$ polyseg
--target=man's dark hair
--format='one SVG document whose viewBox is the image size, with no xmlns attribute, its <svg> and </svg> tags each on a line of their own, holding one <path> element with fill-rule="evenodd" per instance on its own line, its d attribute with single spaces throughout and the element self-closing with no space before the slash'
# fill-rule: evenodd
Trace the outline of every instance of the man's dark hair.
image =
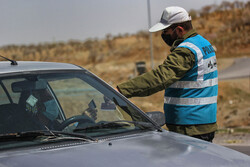
<svg viewBox="0 0 250 167">
<path fill-rule="evenodd" d="M 189 30 L 193 29 L 191 21 L 187 21 L 185 22 L 172 24 L 171 27 L 173 31 L 177 26 L 183 27 L 182 28 L 187 31 L 188 30 Z"/>
</svg>

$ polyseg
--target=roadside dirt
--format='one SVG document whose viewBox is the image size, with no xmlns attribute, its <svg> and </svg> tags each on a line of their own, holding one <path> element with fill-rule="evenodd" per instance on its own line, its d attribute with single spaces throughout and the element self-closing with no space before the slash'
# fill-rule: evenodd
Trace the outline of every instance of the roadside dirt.
<svg viewBox="0 0 250 167">
<path fill-rule="evenodd" d="M 239 145 L 250 146 L 250 133 L 246 133 L 240 132 L 242 133 L 236 132 L 230 133 L 230 132 L 228 133 L 216 133 L 215 137 L 213 141 L 213 143 L 221 145 Z"/>
</svg>

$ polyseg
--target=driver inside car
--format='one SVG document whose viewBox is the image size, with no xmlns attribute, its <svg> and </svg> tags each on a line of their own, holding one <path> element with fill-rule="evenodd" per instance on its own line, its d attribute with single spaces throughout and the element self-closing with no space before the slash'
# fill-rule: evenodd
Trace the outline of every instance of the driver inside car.
<svg viewBox="0 0 250 167">
<path fill-rule="evenodd" d="M 47 88 L 45 89 L 32 90 L 31 94 L 30 95 L 26 101 L 26 110 L 31 116 L 36 118 L 37 121 L 35 123 L 42 128 L 56 129 L 59 125 L 59 122 L 55 119 L 57 119 L 59 114 L 59 110 L 57 104 L 55 100 Z"/>
</svg>

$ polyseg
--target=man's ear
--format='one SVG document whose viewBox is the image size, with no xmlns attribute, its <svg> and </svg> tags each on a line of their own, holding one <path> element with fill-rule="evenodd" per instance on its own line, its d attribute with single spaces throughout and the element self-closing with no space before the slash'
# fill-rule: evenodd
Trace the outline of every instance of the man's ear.
<svg viewBox="0 0 250 167">
<path fill-rule="evenodd" d="M 183 27 L 179 26 L 177 26 L 176 31 L 179 38 L 182 38 L 185 33 L 185 31 Z"/>
</svg>

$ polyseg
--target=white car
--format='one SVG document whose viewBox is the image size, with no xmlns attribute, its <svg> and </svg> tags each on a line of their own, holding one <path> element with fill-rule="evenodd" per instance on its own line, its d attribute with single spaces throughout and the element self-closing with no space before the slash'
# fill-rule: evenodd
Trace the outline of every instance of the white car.
<svg viewBox="0 0 250 167">
<path fill-rule="evenodd" d="M 168 166 L 193 167 L 199 166 L 206 167 L 229 167 L 250 166 L 250 157 L 242 153 L 211 143 L 190 137 L 170 132 L 163 129 L 147 115 L 123 96 L 99 78 L 84 68 L 75 65 L 63 63 L 41 62 L 24 61 L 16 62 L 11 60 L 9 61 L 0 62 L 0 167 L 58 167 L 77 167 L 81 166 L 92 167 L 99 167 L 103 166 L 110 167 L 164 167 Z M 151 116 L 164 121 L 163 113 L 151 113 Z"/>
</svg>

